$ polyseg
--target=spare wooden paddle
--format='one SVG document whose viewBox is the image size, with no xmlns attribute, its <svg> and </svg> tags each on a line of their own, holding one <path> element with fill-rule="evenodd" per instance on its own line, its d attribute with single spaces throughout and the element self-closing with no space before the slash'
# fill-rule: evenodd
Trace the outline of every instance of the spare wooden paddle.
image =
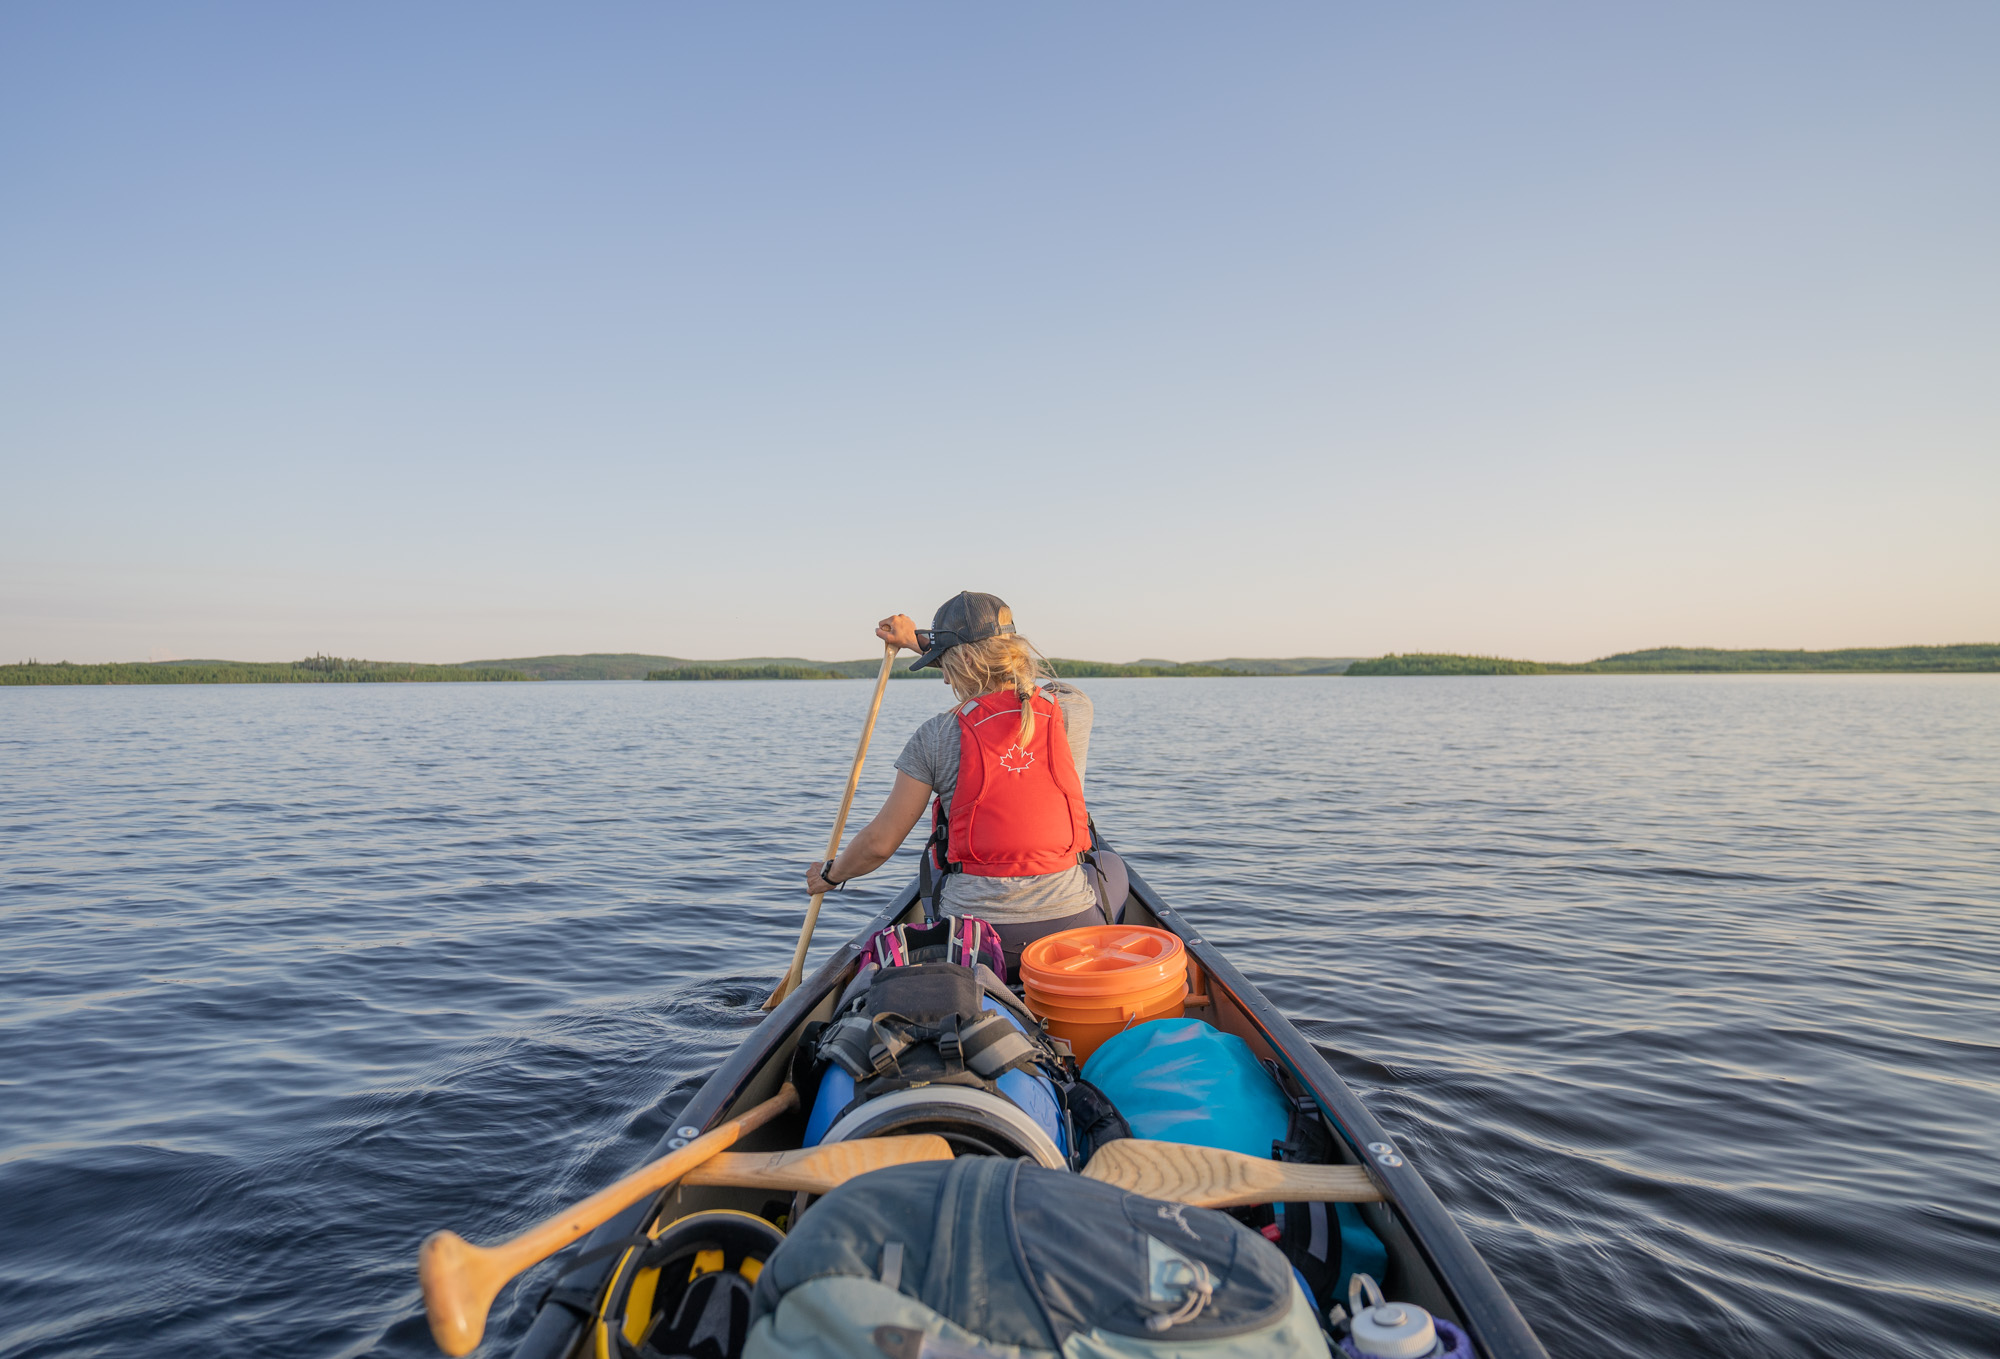
<svg viewBox="0 0 2000 1359">
<path fill-rule="evenodd" d="M 670 1184 L 727 1149 L 743 1135 L 798 1105 L 798 1092 L 789 1082 L 772 1098 L 630 1174 L 506 1242 L 492 1247 L 476 1247 L 450 1231 L 435 1232 L 420 1247 L 419 1277 L 432 1335 L 447 1355 L 464 1356 L 480 1342 L 492 1302 L 503 1285 L 524 1270 L 575 1241 L 639 1199 Z"/>
<path fill-rule="evenodd" d="M 1381 1200 L 1384 1196 L 1365 1168 L 1357 1165 L 1329 1166 L 1296 1164 L 1260 1159 L 1233 1152 L 1163 1141 L 1121 1139 L 1103 1145 L 1081 1174 L 1142 1196 L 1210 1208 L 1307 1201 L 1360 1202 Z"/>
<path fill-rule="evenodd" d="M 721 1185 L 824 1194 L 855 1177 L 893 1165 L 953 1159 L 953 1152 L 944 1138 L 932 1133 L 864 1139 L 790 1151 L 758 1153 L 722 1153 L 682 1177 L 682 1185 Z"/>
<path fill-rule="evenodd" d="M 858 744 L 825 857 L 830 859 L 838 855 L 847 818 L 849 814 L 893 663 L 900 649 L 896 643 L 886 643 L 884 656 L 867 718 Z M 803 978 L 804 963 L 824 896 L 815 892 L 810 899 L 808 909 L 790 966 L 778 985 L 761 1007 L 766 1011 L 774 1010 Z"/>
</svg>

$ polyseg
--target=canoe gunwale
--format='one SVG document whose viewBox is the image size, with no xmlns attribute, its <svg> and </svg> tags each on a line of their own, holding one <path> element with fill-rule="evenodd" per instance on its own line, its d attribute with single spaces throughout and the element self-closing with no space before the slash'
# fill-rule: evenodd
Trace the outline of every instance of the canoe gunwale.
<svg viewBox="0 0 2000 1359">
<path fill-rule="evenodd" d="M 808 1013 L 830 993 L 845 985 L 859 956 L 859 943 L 906 912 L 917 898 L 917 884 L 913 879 L 881 914 L 852 939 L 843 943 L 752 1031 L 742 1044 L 710 1075 L 673 1120 L 674 1128 L 690 1124 L 706 1132 L 721 1123 Z M 515 1359 L 565 1359 L 588 1333 L 584 1320 L 567 1306 L 543 1305 L 514 1351 Z M 618 1214 L 562 1253 L 567 1258 L 636 1232 L 668 1189 L 649 1196 Z M 580 1292 L 599 1290 L 619 1260 L 615 1254 L 563 1277 L 562 1287 Z M 670 1129 L 642 1160 L 649 1161 L 665 1154 L 675 1133 Z"/>
<path fill-rule="evenodd" d="M 1167 904 L 1126 859 L 1131 891 L 1160 922 L 1175 933 L 1208 974 L 1208 986 L 1223 990 L 1318 1102 L 1323 1115 L 1382 1190 L 1443 1289 L 1452 1297 L 1460 1320 L 1487 1359 L 1548 1359 L 1547 1352 L 1489 1268 L 1412 1163 L 1407 1149 L 1390 1136 L 1312 1044 L 1191 922 Z M 1365 1150 L 1369 1142 L 1383 1142 L 1395 1147 L 1403 1164 L 1386 1166 Z"/>
<path fill-rule="evenodd" d="M 1389 1135 L 1307 1038 L 1193 924 L 1162 899 L 1127 860 L 1132 895 L 1165 927 L 1177 935 L 1206 973 L 1211 994 L 1220 989 L 1318 1103 L 1327 1122 L 1381 1188 L 1415 1250 L 1420 1253 L 1485 1359 L 1549 1359 L 1546 1351 L 1484 1261 L 1411 1162 L 1407 1150 Z M 850 980 L 863 940 L 907 913 L 917 900 L 917 882 L 905 886 L 875 919 L 837 949 L 728 1056 L 673 1119 L 674 1127 L 692 1125 L 708 1131 L 728 1117 L 810 1012 Z M 584 1319 L 568 1306 L 545 1305 L 513 1351 L 516 1359 L 569 1359 L 589 1333 Z M 637 1232 L 662 1196 L 654 1194 L 625 1210 L 563 1254 L 567 1257 Z M 619 1261 L 615 1254 L 563 1278 L 564 1290 L 596 1292 Z M 1402 1165 L 1385 1166 L 1365 1150 L 1369 1142 L 1389 1142 L 1402 1156 Z M 670 1130 L 644 1159 L 653 1159 L 669 1150 Z"/>
</svg>

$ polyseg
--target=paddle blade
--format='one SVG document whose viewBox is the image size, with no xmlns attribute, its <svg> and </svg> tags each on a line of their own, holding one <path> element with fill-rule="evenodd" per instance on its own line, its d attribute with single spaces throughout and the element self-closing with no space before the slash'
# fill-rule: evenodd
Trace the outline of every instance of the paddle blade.
<svg viewBox="0 0 2000 1359">
<path fill-rule="evenodd" d="M 776 1009 L 794 988 L 796 984 L 789 969 L 761 1006 L 762 1011 L 767 1013 Z"/>
<path fill-rule="evenodd" d="M 1303 1165 L 1264 1160 L 1222 1150 L 1162 1141 L 1122 1139 L 1103 1145 L 1082 1174 L 1145 1197 L 1214 1208 L 1303 1201 L 1366 1202 L 1384 1197 L 1363 1167 Z"/>
</svg>

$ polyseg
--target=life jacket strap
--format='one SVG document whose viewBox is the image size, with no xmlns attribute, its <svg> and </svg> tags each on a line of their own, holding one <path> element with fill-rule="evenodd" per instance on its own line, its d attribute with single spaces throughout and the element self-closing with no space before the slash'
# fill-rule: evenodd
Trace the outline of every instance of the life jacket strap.
<svg viewBox="0 0 2000 1359">
<path fill-rule="evenodd" d="M 933 828 L 920 857 L 919 880 L 919 896 L 924 904 L 926 924 L 935 924 L 941 916 L 940 900 L 944 875 L 960 870 L 961 866 L 952 864 L 949 859 L 949 820 L 944 814 L 941 796 L 935 796 L 932 805 Z"/>
</svg>

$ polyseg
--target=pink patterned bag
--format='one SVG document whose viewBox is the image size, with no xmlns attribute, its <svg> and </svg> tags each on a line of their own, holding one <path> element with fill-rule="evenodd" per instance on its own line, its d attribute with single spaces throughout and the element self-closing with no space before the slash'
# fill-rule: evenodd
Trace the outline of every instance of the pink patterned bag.
<svg viewBox="0 0 2000 1359">
<path fill-rule="evenodd" d="M 877 931 L 864 946 L 859 965 L 864 973 L 870 966 L 889 967 L 928 962 L 951 962 L 971 969 L 983 963 L 1004 980 L 1006 973 L 1003 943 L 993 925 L 976 917 L 946 916 L 931 924 L 894 924 Z"/>
</svg>

